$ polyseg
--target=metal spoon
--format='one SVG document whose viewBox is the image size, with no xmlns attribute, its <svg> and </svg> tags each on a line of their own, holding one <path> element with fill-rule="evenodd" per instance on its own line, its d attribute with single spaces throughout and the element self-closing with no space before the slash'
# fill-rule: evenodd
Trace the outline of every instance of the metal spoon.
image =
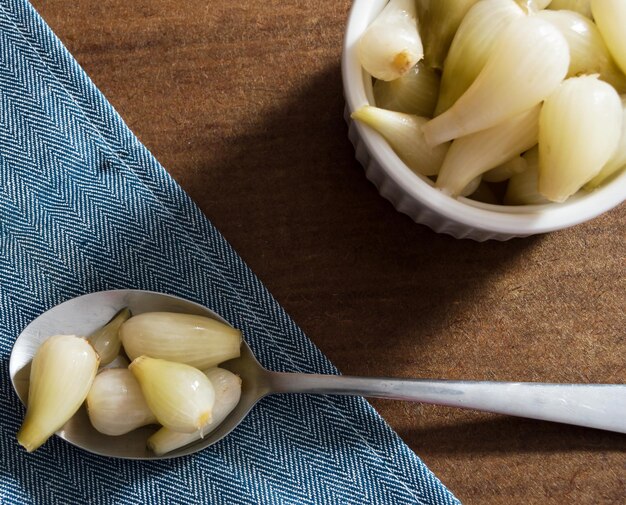
<svg viewBox="0 0 626 505">
<path fill-rule="evenodd" d="M 496 413 L 565 423 L 626 433 L 626 384 L 553 384 L 373 378 L 271 372 L 260 366 L 247 344 L 243 341 L 241 357 L 220 365 L 242 377 L 242 394 L 239 404 L 219 426 L 202 440 L 160 457 L 146 449 L 146 440 L 155 431 L 155 427 L 144 427 L 122 436 L 114 437 L 104 435 L 93 429 L 83 408 L 57 432 L 58 436 L 83 449 L 100 455 L 133 459 L 151 459 L 170 458 L 194 453 L 214 444 L 235 429 L 257 402 L 265 396 L 277 393 L 297 393 L 351 395 L 397 399 L 480 410 Z M 154 311 L 167 311 L 203 315 L 225 322 L 220 316 L 203 306 L 171 295 L 137 290 L 116 290 L 89 294 L 69 300 L 45 312 L 24 329 L 14 344 L 10 361 L 10 375 L 15 389 L 22 402 L 26 403 L 31 360 L 40 344 L 54 334 L 88 335 L 103 325 L 121 308 L 128 307 L 134 315 Z"/>
</svg>

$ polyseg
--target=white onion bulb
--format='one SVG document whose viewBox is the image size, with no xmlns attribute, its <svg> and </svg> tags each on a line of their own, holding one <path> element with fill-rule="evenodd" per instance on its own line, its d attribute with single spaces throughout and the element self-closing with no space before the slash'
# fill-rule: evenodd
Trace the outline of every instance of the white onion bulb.
<svg viewBox="0 0 626 505">
<path fill-rule="evenodd" d="M 227 360 L 238 357 L 240 353 L 241 332 L 219 321 L 206 317 L 195 315 L 164 312 L 152 312 L 133 316 L 120 327 L 120 336 L 124 349 L 131 360 L 143 355 L 187 364 L 202 369 L 215 366 Z"/>
<path fill-rule="evenodd" d="M 388 110 L 426 117 L 432 117 L 439 94 L 440 78 L 438 72 L 424 64 L 422 60 L 419 63 L 402 76 L 392 81 L 377 80 L 374 84 L 373 91 L 376 106 Z"/>
<path fill-rule="evenodd" d="M 218 427 L 239 402 L 241 394 L 241 379 L 230 371 L 220 368 L 213 368 L 204 372 L 213 385 L 215 392 L 215 403 L 212 421 L 208 423 L 200 430 L 193 433 L 184 433 L 176 432 L 164 427 L 159 430 L 148 439 L 148 445 L 156 455 L 161 455 L 170 452 L 200 439 Z"/>
<path fill-rule="evenodd" d="M 523 17 L 525 12 L 512 0 L 482 0 L 473 6 L 467 13 L 460 25 L 453 40 L 444 64 L 441 82 L 441 88 L 435 115 L 439 115 L 445 111 L 469 88 L 485 65 L 497 39 L 502 31 L 513 19 Z"/>
<path fill-rule="evenodd" d="M 351 117 L 373 128 L 384 137 L 395 152 L 413 172 L 427 176 L 436 175 L 441 167 L 448 148 L 448 144 L 431 147 L 425 142 L 421 128 L 427 123 L 428 119 L 413 115 L 405 114 L 365 105 L 353 113 Z"/>
<path fill-rule="evenodd" d="M 538 121 L 541 105 L 537 105 L 531 109 L 515 116 L 491 128 L 457 139 L 451 144 L 436 181 L 436 186 L 445 193 L 455 197 L 461 195 L 464 189 L 474 178 L 529 149 L 538 142 Z"/>
<path fill-rule="evenodd" d="M 626 73 L 626 1 L 622 0 L 591 0 L 591 8 L 594 19 L 602 35 L 611 54 L 623 72 Z"/>
<path fill-rule="evenodd" d="M 160 424 L 172 430 L 187 433 L 192 433 L 201 429 L 205 425 L 211 421 L 215 399 L 215 392 L 211 383 L 204 373 L 197 369 L 188 365 L 142 356 L 133 361 L 129 367 L 139 384 L 147 404 L 156 417 Z"/>
<path fill-rule="evenodd" d="M 539 128 L 539 192 L 551 201 L 562 202 L 577 191 L 587 182 L 596 175 L 609 160 L 617 148 L 621 133 L 623 112 L 621 100 L 613 87 L 594 76 L 585 76 L 567 79 L 545 101 L 540 115 Z"/>
<path fill-rule="evenodd" d="M 119 336 L 119 330 L 122 324 L 130 318 L 131 314 L 128 308 L 123 308 L 105 325 L 97 330 L 87 338 L 98 354 L 101 366 L 107 365 L 114 361 L 118 356 L 120 351 L 121 343 Z"/>
<path fill-rule="evenodd" d="M 621 97 L 622 103 L 622 129 L 618 146 L 612 156 L 595 177 L 586 184 L 585 189 L 591 189 L 596 188 L 622 169 L 626 168 L 626 95 Z"/>
<path fill-rule="evenodd" d="M 461 22 L 472 6 L 476 4 L 478 0 L 416 0 L 419 23 L 425 50 L 425 61 L 430 67 L 439 69 L 443 67 L 450 45 Z"/>
<path fill-rule="evenodd" d="M 467 91 L 460 97 L 452 107 L 426 124 L 424 128 L 425 140 L 433 146 L 456 138 L 490 128 L 534 106 L 542 101 L 556 88 L 566 75 L 569 64 L 569 51 L 567 43 L 562 34 L 551 24 L 535 16 L 527 16 L 512 21 L 501 33 L 483 69 Z"/>
<path fill-rule="evenodd" d="M 156 423 L 156 419 L 145 400 L 139 384 L 131 372 L 126 368 L 109 368 L 99 373 L 94 380 L 86 399 L 88 416 L 95 429 L 104 434 L 115 436 L 127 433 L 139 427 Z"/>
<path fill-rule="evenodd" d="M 17 441 L 29 452 L 36 450 L 53 434 L 63 426 L 78 410 L 86 397 L 96 374 L 99 363 L 98 355 L 90 344 L 83 338 L 72 335 L 58 335 L 49 338 L 43 342 L 35 354 L 31 366 L 29 392 L 25 419 L 17 435 Z"/>
<path fill-rule="evenodd" d="M 538 159 L 539 157 L 537 145 L 524 154 L 522 158 L 526 163 L 526 169 L 522 172 L 515 174 L 509 179 L 506 192 L 504 198 L 504 203 L 508 205 L 535 205 L 551 203 L 551 202 L 538 192 L 538 182 L 539 172 Z"/>
<path fill-rule="evenodd" d="M 389 81 L 400 77 L 410 70 L 417 62 L 423 58 L 423 48 L 421 39 L 418 31 L 415 4 L 415 0 L 390 0 L 384 9 L 368 27 L 361 37 L 358 44 L 358 56 L 362 66 L 369 74 L 378 79 Z"/>
<path fill-rule="evenodd" d="M 570 64 L 568 72 L 569 77 L 585 74 L 599 74 L 601 79 L 609 83 L 619 90 L 626 90 L 626 77 L 617 66 L 610 53 L 596 25 L 589 19 L 576 12 L 561 10 L 557 11 L 545 10 L 538 13 L 537 16 L 548 21 L 558 28 L 568 42 L 570 53 Z"/>
</svg>

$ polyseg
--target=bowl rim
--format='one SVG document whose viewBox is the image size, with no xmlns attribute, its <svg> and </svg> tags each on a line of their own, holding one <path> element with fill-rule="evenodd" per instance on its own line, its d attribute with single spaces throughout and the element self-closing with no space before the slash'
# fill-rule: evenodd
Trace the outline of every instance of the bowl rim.
<svg viewBox="0 0 626 505">
<path fill-rule="evenodd" d="M 549 232 L 570 227 L 592 219 L 616 207 L 626 200 L 626 170 L 605 185 L 588 192 L 581 192 L 569 198 L 566 202 L 535 205 L 508 206 L 483 203 L 461 197 L 457 199 L 451 197 L 436 189 L 430 180 L 411 171 L 395 153 L 380 134 L 358 121 L 352 121 L 354 126 L 370 154 L 390 178 L 411 198 L 448 219 L 472 228 L 517 236 Z M 361 106 L 374 104 L 370 80 L 367 86 L 369 76 L 364 72 L 358 60 L 357 47 L 360 36 L 371 21 L 383 8 L 388 0 L 354 0 L 349 13 L 343 42 L 341 68 L 344 93 L 349 115 Z"/>
</svg>

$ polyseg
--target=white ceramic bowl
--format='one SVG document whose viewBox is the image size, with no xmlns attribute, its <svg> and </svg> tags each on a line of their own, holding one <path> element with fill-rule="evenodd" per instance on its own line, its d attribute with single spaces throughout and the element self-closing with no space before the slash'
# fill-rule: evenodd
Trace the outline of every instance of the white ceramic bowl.
<svg viewBox="0 0 626 505">
<path fill-rule="evenodd" d="M 349 126 L 349 137 L 355 148 L 357 160 L 363 165 L 367 177 L 378 189 L 381 195 L 390 201 L 398 211 L 406 214 L 416 222 L 426 225 L 437 232 L 451 235 L 457 238 L 469 238 L 480 241 L 491 239 L 504 240 L 563 229 L 589 220 L 617 206 L 626 199 L 626 172 L 622 174 L 604 186 L 592 192 L 577 194 L 561 204 L 554 203 L 542 205 L 510 206 L 487 204 L 463 198 L 455 199 L 441 193 L 428 178 L 417 175 L 404 164 L 380 135 L 367 126 L 350 119 L 350 114 L 363 105 L 374 104 L 371 79 L 362 69 L 357 56 L 357 44 L 362 33 L 384 6 L 388 0 L 354 0 L 348 20 L 345 36 L 342 59 L 342 76 L 346 103 L 345 118 Z"/>
</svg>

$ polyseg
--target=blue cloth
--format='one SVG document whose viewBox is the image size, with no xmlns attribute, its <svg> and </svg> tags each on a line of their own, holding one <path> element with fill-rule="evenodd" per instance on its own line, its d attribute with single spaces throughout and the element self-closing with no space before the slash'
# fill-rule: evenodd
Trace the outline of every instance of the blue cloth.
<svg viewBox="0 0 626 505">
<path fill-rule="evenodd" d="M 0 427 L 0 504 L 213 503 L 286 504 L 446 504 L 459 503 L 365 401 L 355 398 L 284 395 L 266 398 L 231 436 L 203 452 L 179 459 L 144 462 L 102 458 L 78 449 L 55 437 L 33 454 L 27 454 L 15 441 L 24 410 L 10 384 L 8 365 L 11 347 L 16 337 L 31 320 L 54 305 L 77 295 L 106 289 L 139 288 L 175 294 L 207 305 L 241 329 L 264 366 L 281 371 L 337 373 L 336 369 L 301 332 L 222 237 L 133 134 L 26 0 L 0 0 L 0 364 L 1 368 Z"/>
</svg>

